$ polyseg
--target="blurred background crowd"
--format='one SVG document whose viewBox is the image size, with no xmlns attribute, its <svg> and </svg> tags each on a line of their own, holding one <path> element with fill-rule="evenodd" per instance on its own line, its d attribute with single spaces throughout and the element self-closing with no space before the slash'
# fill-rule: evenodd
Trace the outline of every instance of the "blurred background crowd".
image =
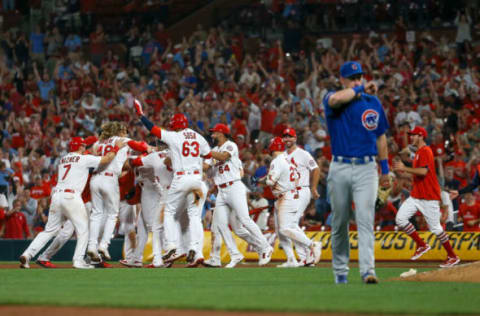
<svg viewBox="0 0 480 316">
<path fill-rule="evenodd" d="M 288 126 L 296 129 L 299 145 L 314 155 L 321 170 L 320 198 L 312 202 L 302 220 L 302 227 L 313 230 L 328 230 L 330 209 L 326 193 L 326 182 L 331 154 L 322 101 L 327 91 L 339 88 L 338 74 L 340 65 L 347 60 L 358 60 L 366 72 L 365 80 L 374 80 L 380 88 L 378 94 L 391 124 L 388 133 L 390 159 L 412 159 L 407 132 L 418 124 L 428 130 L 428 143 L 434 151 L 439 179 L 444 190 L 462 188 L 470 182 L 480 164 L 480 45 L 480 1 L 390 0 L 282 0 L 243 1 L 218 15 L 214 21 L 196 23 L 194 32 L 172 32 L 184 20 L 218 1 L 156 0 L 143 1 L 105 0 L 101 5 L 89 0 L 3 0 L 0 21 L 0 238 L 30 238 L 43 229 L 47 219 L 50 192 L 56 181 L 56 166 L 59 158 L 66 153 L 70 137 L 98 135 L 100 126 L 111 119 L 128 124 L 129 136 L 134 139 L 147 139 L 146 131 L 133 114 L 133 98 L 144 100 L 146 115 L 164 127 L 173 113 L 182 112 L 188 116 L 190 126 L 210 139 L 209 128 L 220 122 L 230 125 L 233 140 L 238 144 L 244 168 L 252 215 L 263 230 L 272 229 L 272 194 L 258 186 L 255 180 L 271 159 L 266 149 L 268 141 Z M 380 230 L 395 230 L 394 218 L 399 205 L 408 196 L 412 183 L 410 175 L 392 173 L 392 187 L 377 204 L 376 228 Z M 449 230 L 480 231 L 479 193 L 474 191 L 453 201 L 453 213 L 445 203 L 443 221 Z M 208 230 L 215 198 L 213 194 L 207 201 L 204 213 L 205 228 Z M 421 230 L 427 228 L 420 218 L 414 224 Z"/>
</svg>

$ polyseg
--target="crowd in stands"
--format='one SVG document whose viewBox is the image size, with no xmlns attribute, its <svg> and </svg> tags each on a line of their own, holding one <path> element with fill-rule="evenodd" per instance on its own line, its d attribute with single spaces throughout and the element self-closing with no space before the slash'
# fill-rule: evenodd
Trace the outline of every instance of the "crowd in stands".
<svg viewBox="0 0 480 316">
<path fill-rule="evenodd" d="M 30 32 L 4 30 L 0 36 L 0 238 L 28 238 L 42 230 L 47 220 L 50 192 L 56 181 L 56 166 L 59 158 L 66 153 L 70 137 L 98 135 L 100 126 L 110 120 L 125 121 L 132 139 L 147 139 L 147 132 L 134 116 L 133 98 L 144 100 L 146 113 L 157 125 L 166 126 L 171 115 L 178 112 L 186 113 L 191 127 L 209 138 L 209 129 L 219 122 L 230 125 L 233 140 L 238 144 L 245 171 L 245 182 L 251 190 L 249 201 L 252 213 L 263 230 L 272 229 L 271 208 L 273 196 L 256 183 L 259 169 L 267 167 L 270 160 L 266 145 L 273 136 L 280 136 L 287 126 L 296 128 L 299 144 L 314 156 L 321 170 L 320 198 L 312 203 L 302 220 L 302 225 L 310 229 L 329 229 L 329 207 L 326 182 L 331 154 L 322 101 L 327 91 L 339 88 L 339 66 L 346 60 L 358 60 L 366 72 L 365 80 L 374 80 L 379 87 L 378 95 L 388 116 L 390 127 L 388 136 L 390 163 L 395 159 L 411 159 L 407 132 L 417 124 L 428 130 L 428 142 L 434 151 L 441 184 L 445 190 L 462 188 L 468 184 L 480 163 L 480 51 L 475 41 L 478 24 L 476 7 L 453 11 L 453 17 L 442 11 L 437 16 L 457 32 L 453 38 L 434 36 L 426 24 L 411 38 L 407 30 L 418 25 L 411 8 L 395 17 L 395 32 L 380 32 L 374 15 L 368 32 L 346 35 L 342 41 L 331 46 L 312 40 L 312 34 L 306 34 L 308 17 L 305 8 L 314 1 L 266 1 L 240 11 L 219 26 L 206 29 L 200 24 L 194 33 L 175 43 L 162 22 L 147 24 L 133 18 L 123 26 L 126 30 L 115 44 L 99 22 L 87 36 L 80 29 L 60 27 L 48 19 L 45 24 L 33 25 Z M 378 209 L 376 223 L 379 229 L 394 229 L 394 217 L 400 203 L 408 196 L 412 180 L 407 174 L 393 174 L 393 185 L 386 202 Z M 454 210 L 460 210 L 451 229 L 479 231 L 480 206 L 478 192 L 454 200 Z M 270 40 L 231 24 L 232 20 L 249 18 L 248 11 L 265 13 L 277 22 L 282 35 L 276 40 Z M 376 5 L 377 1 L 344 1 L 348 4 L 335 3 L 347 16 L 332 15 L 337 24 L 357 21 L 348 9 Z M 207 228 L 216 197 L 210 196 L 206 203 L 205 224 Z M 433 4 L 439 1 L 416 0 L 397 3 Z M 306 14 L 300 20 L 295 14 Z"/>
</svg>

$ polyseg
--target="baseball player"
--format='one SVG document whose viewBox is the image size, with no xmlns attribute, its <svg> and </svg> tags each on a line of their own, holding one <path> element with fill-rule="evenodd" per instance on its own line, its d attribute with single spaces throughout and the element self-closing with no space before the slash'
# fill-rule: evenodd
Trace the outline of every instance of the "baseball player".
<svg viewBox="0 0 480 316">
<path fill-rule="evenodd" d="M 233 268 L 243 260 L 243 256 L 238 249 L 228 226 L 229 213 L 233 211 L 240 224 L 245 228 L 252 237 L 254 246 L 258 249 L 262 249 L 259 258 L 259 266 L 265 265 L 270 261 L 273 250 L 259 228 L 249 216 L 248 208 L 246 187 L 241 181 L 243 171 L 241 161 L 239 158 L 237 145 L 226 137 L 230 134 L 230 130 L 227 125 L 219 123 L 214 126 L 211 130 L 213 139 L 217 142 L 217 146 L 211 152 L 212 158 L 204 163 L 214 167 L 214 181 L 218 189 L 218 192 L 212 222 L 212 230 L 217 238 L 221 236 L 225 242 L 231 258 L 230 263 L 226 265 L 226 268 Z"/>
<path fill-rule="evenodd" d="M 431 232 L 434 233 L 441 242 L 448 255 L 447 260 L 439 266 L 442 267 L 450 267 L 459 263 L 460 259 L 455 253 L 449 241 L 448 235 L 444 231 L 441 225 L 440 220 L 441 215 L 440 208 L 441 195 L 440 188 L 437 178 L 434 157 L 431 148 L 426 145 L 427 132 L 423 127 L 417 126 L 410 132 L 412 145 L 417 148 L 412 167 L 405 166 L 403 162 L 399 160 L 394 163 L 394 170 L 400 172 L 406 172 L 413 175 L 413 187 L 409 198 L 406 199 L 400 207 L 396 216 L 396 225 L 415 240 L 417 246 L 416 251 L 410 260 L 416 260 L 431 249 L 429 245 L 425 243 L 409 220 L 417 211 L 421 212 L 425 219 Z"/>
<path fill-rule="evenodd" d="M 102 126 L 102 133 L 97 141 L 93 146 L 93 151 L 102 157 L 113 149 L 116 142 L 120 140 L 126 142 L 129 146 L 122 149 L 115 158 L 113 162 L 104 169 L 93 175 L 91 181 L 90 186 L 92 198 L 92 213 L 90 217 L 90 233 L 87 253 L 93 261 L 111 260 L 108 249 L 116 224 L 119 211 L 120 196 L 118 180 L 121 174 L 124 164 L 127 160 L 129 147 L 134 150 L 142 152 L 147 149 L 146 143 L 141 143 L 133 141 L 127 137 L 127 131 L 125 126 L 118 122 L 110 122 Z M 101 229 L 104 216 L 106 217 L 102 237 L 99 243 Z"/>
<path fill-rule="evenodd" d="M 50 207 L 49 217 L 44 231 L 38 234 L 30 245 L 20 257 L 21 268 L 29 268 L 29 262 L 45 245 L 60 229 L 67 218 L 72 222 L 77 236 L 77 242 L 73 259 L 73 268 L 88 269 L 94 267 L 84 262 L 84 256 L 88 241 L 88 216 L 81 195 L 87 181 L 90 168 L 98 169 L 100 167 L 107 166 L 115 157 L 119 149 L 124 146 L 124 142 L 117 142 L 111 152 L 103 157 L 99 157 L 91 155 L 83 155 L 85 148 L 85 143 L 83 139 L 79 137 L 73 137 L 69 143 L 70 152 L 60 159 L 58 167 L 58 182 L 53 191 Z"/>
<path fill-rule="evenodd" d="M 363 83 L 363 72 L 361 66 L 358 62 L 349 61 L 344 63 L 340 69 L 340 80 L 344 89 L 327 93 L 323 100 L 328 130 L 330 135 L 332 154 L 332 158 L 327 179 L 328 193 L 331 204 L 333 216 L 332 221 L 332 264 L 336 283 L 347 283 L 350 244 L 348 230 L 353 201 L 355 208 L 355 218 L 358 229 L 359 247 L 359 269 L 362 280 L 368 284 L 375 284 L 379 282 L 375 274 L 374 255 L 374 211 L 379 181 L 376 160 L 377 153 L 381 169 L 380 182 L 382 186 L 388 186 L 388 148 L 385 133 L 388 127 L 388 123 L 383 108 L 375 94 L 377 90 L 374 82 Z"/>
<path fill-rule="evenodd" d="M 203 226 L 201 220 L 201 213 L 205 196 L 198 199 L 191 198 L 193 190 L 197 192 L 197 196 L 206 194 L 207 190 L 206 186 L 202 179 L 203 159 L 211 158 L 210 147 L 205 139 L 198 133 L 188 128 L 188 121 L 184 114 L 174 114 L 170 121 L 170 131 L 155 125 L 143 115 L 142 107 L 139 101 L 135 100 L 134 104 L 137 114 L 141 117 L 141 121 L 148 130 L 169 146 L 173 172 L 173 178 L 167 196 L 164 216 L 165 252 L 164 260 L 176 254 L 179 247 L 179 237 L 178 226 L 175 222 L 175 216 L 177 212 L 184 212 L 180 207 L 187 199 L 187 211 L 189 218 L 189 231 L 190 243 L 187 261 L 195 266 L 203 262 Z"/>
<path fill-rule="evenodd" d="M 305 210 L 309 204 L 312 197 L 317 200 L 319 196 L 317 189 L 320 176 L 320 170 L 314 158 L 306 151 L 296 146 L 296 139 L 297 141 L 296 131 L 292 128 L 286 128 L 283 132 L 283 140 L 285 144 L 287 157 L 290 162 L 295 165 L 299 176 L 297 189 L 299 196 L 299 206 L 297 214 L 297 222 L 299 222 L 303 215 Z M 308 249 L 302 248 L 300 244 L 296 243 L 295 248 L 300 259 L 300 263 L 298 263 L 293 254 L 293 250 L 290 241 L 283 241 L 282 246 L 287 256 L 287 262 L 284 263 L 285 267 L 294 267 L 298 265 L 310 265 L 314 262 L 305 262 Z M 284 237 L 283 235 L 279 235 L 281 241 Z M 321 248 L 321 242 L 319 242 L 320 246 Z"/>
<path fill-rule="evenodd" d="M 39 265 L 45 268 L 58 268 L 50 260 L 67 242 L 73 235 L 74 229 L 72 222 L 68 220 L 64 222 L 63 226 L 59 232 L 50 244 L 49 247 L 40 254 L 36 262 Z M 92 174 L 92 169 L 90 169 L 89 175 L 88 179 L 81 196 L 84 203 L 87 211 L 87 215 L 90 215 L 92 209 L 91 205 L 90 182 Z M 98 140 L 95 136 L 90 136 L 85 139 L 85 143 L 87 150 L 85 150 L 83 154 L 90 154 L 89 148 Z M 94 264 L 94 267 L 99 268 L 109 268 L 114 267 L 106 262 L 102 261 Z"/>
<path fill-rule="evenodd" d="M 143 263 L 134 261 L 134 252 L 137 243 L 136 240 L 137 236 L 135 228 L 136 220 L 136 206 L 139 202 L 139 198 L 137 201 L 137 188 L 135 184 L 135 175 L 133 169 L 130 170 L 122 172 L 122 175 L 119 179 L 120 196 L 119 213 L 119 220 L 122 226 L 123 224 L 124 238 L 123 250 L 124 254 L 124 259 L 120 259 L 119 262 L 123 265 L 131 267 L 141 267 Z"/>
<path fill-rule="evenodd" d="M 321 253 L 321 244 L 318 242 L 314 242 L 307 237 L 304 232 L 299 226 L 298 215 L 298 211 L 300 204 L 298 187 L 299 175 L 295 165 L 292 164 L 285 152 L 285 145 L 281 137 L 276 137 L 270 141 L 269 149 L 273 157 L 266 179 L 266 184 L 270 186 L 275 197 L 275 207 L 276 211 L 275 215 L 276 229 L 279 236 L 284 235 L 280 240 L 282 248 L 287 252 L 285 242 L 293 241 L 302 247 L 308 249 L 306 256 L 306 262 L 316 264 L 319 262 Z M 291 254 L 287 254 L 287 258 L 292 262 L 288 265 L 282 265 L 278 267 L 296 267 L 298 264 L 294 256 L 292 247 L 290 245 Z"/>
<path fill-rule="evenodd" d="M 173 177 L 172 170 L 165 164 L 165 160 L 169 155 L 168 151 L 162 151 L 158 152 L 153 152 L 144 157 L 140 156 L 132 161 L 132 165 L 136 167 L 139 175 L 137 179 L 142 188 L 141 199 L 141 205 L 142 209 L 139 216 L 142 216 L 143 221 L 146 233 L 152 232 L 152 236 L 153 260 L 152 264 L 146 267 L 159 268 L 164 266 L 162 258 L 161 239 L 161 233 L 162 223 L 160 222 L 161 212 L 165 203 L 165 197 Z M 136 258 L 141 257 L 146 243 L 138 243 L 136 251 Z"/>
</svg>

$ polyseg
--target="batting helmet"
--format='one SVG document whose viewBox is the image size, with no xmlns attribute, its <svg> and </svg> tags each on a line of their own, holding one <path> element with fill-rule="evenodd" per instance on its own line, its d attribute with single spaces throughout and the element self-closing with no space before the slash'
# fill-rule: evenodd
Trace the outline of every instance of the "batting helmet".
<svg viewBox="0 0 480 316">
<path fill-rule="evenodd" d="M 72 137 L 72 138 L 69 144 L 70 152 L 73 152 L 79 150 L 81 146 L 86 146 L 86 144 L 83 138 L 79 137 Z"/>
<path fill-rule="evenodd" d="M 188 121 L 185 115 L 181 113 L 178 113 L 172 116 L 169 124 L 169 128 L 173 130 L 176 130 L 188 128 Z"/>
<path fill-rule="evenodd" d="M 277 151 L 284 151 L 285 149 L 285 145 L 282 138 L 280 137 L 276 137 L 272 139 L 269 146 L 269 150 L 272 152 Z"/>
<path fill-rule="evenodd" d="M 287 136 L 291 137 L 295 137 L 295 138 L 297 137 L 296 132 L 293 128 L 286 128 L 283 132 L 283 137 Z"/>
<path fill-rule="evenodd" d="M 225 124 L 219 123 L 214 126 L 214 127 L 210 129 L 210 132 L 218 132 L 222 133 L 226 135 L 230 134 L 230 130 L 228 126 Z"/>
</svg>

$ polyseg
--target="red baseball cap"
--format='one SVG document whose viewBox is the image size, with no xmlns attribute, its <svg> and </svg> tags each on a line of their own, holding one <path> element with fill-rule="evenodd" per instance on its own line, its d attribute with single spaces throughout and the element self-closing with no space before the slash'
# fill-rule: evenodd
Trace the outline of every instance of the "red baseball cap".
<svg viewBox="0 0 480 316">
<path fill-rule="evenodd" d="M 223 135 L 228 135 L 230 134 L 230 130 L 228 126 L 225 124 L 219 123 L 214 126 L 214 127 L 209 130 L 212 132 L 219 132 L 225 134 Z"/>
<path fill-rule="evenodd" d="M 293 128 L 287 128 L 283 131 L 282 135 L 285 136 L 295 137 L 295 138 L 297 137 L 296 132 Z"/>
<path fill-rule="evenodd" d="M 416 126 L 416 127 L 408 132 L 408 134 L 414 135 L 418 135 L 423 136 L 424 139 L 426 139 L 428 135 L 426 130 L 422 127 L 420 126 Z"/>
</svg>

